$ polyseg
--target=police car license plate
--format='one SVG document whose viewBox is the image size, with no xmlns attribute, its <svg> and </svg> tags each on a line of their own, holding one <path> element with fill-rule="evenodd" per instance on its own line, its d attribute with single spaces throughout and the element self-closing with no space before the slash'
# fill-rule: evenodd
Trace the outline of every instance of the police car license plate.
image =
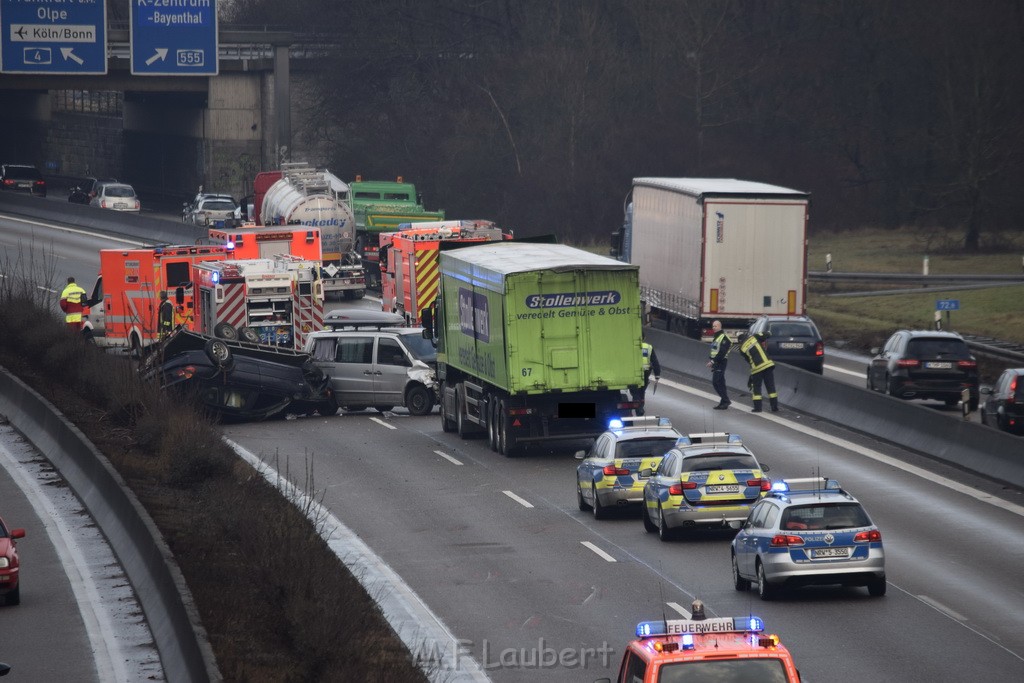
<svg viewBox="0 0 1024 683">
<path fill-rule="evenodd" d="M 844 558 L 849 557 L 849 548 L 845 547 L 835 547 L 833 548 L 822 548 L 813 550 L 813 558 Z"/>
<path fill-rule="evenodd" d="M 739 493 L 739 485 L 707 485 L 705 488 L 707 494 Z"/>
<path fill-rule="evenodd" d="M 952 369 L 952 362 L 926 362 L 924 367 L 931 369 Z"/>
<path fill-rule="evenodd" d="M 802 349 L 804 345 L 798 342 L 782 342 L 779 346 L 783 349 Z"/>
</svg>

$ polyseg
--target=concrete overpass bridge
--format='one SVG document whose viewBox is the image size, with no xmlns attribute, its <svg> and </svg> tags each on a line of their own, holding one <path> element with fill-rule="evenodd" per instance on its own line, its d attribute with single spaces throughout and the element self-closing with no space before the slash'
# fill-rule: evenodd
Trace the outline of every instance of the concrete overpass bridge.
<svg viewBox="0 0 1024 683">
<path fill-rule="evenodd" d="M 34 163 L 48 176 L 113 176 L 136 185 L 140 191 L 179 197 L 194 193 L 200 184 L 212 191 L 247 194 L 255 173 L 288 158 L 291 145 L 291 77 L 294 36 L 286 32 L 220 30 L 219 41 L 219 76 L 131 76 L 129 30 L 108 30 L 108 73 L 104 75 L 40 75 L 0 74 L 0 161 L 11 163 Z"/>
</svg>

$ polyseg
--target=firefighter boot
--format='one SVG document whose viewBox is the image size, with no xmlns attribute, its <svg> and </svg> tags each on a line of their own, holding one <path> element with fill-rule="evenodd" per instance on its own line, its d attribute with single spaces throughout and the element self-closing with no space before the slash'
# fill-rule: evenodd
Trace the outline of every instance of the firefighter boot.
<svg viewBox="0 0 1024 683">
<path fill-rule="evenodd" d="M 770 397 L 770 406 L 771 412 L 779 412 L 777 397 Z"/>
<path fill-rule="evenodd" d="M 762 399 L 758 399 L 753 401 L 754 406 L 751 412 L 758 413 L 762 412 Z"/>
</svg>

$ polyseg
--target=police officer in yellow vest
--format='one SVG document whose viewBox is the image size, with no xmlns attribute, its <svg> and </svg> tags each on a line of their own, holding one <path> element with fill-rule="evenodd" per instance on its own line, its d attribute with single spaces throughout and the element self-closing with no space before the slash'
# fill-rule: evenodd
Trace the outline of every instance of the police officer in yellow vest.
<svg viewBox="0 0 1024 683">
<path fill-rule="evenodd" d="M 739 335 L 740 351 L 751 367 L 750 379 L 747 385 L 750 387 L 754 413 L 762 412 L 762 403 L 761 386 L 763 381 L 769 399 L 771 412 L 779 412 L 777 395 L 774 379 L 774 362 L 769 359 L 761 343 L 767 338 L 765 334 L 749 335 L 745 334 Z"/>
<path fill-rule="evenodd" d="M 652 345 L 642 339 L 641 346 L 641 355 L 642 367 L 644 375 L 644 381 L 643 385 L 634 390 L 630 390 L 633 400 L 643 402 L 645 398 L 646 389 L 649 383 L 652 373 L 656 379 L 660 379 L 660 375 L 661 367 Z M 644 415 L 643 407 L 637 409 L 637 415 Z"/>
</svg>

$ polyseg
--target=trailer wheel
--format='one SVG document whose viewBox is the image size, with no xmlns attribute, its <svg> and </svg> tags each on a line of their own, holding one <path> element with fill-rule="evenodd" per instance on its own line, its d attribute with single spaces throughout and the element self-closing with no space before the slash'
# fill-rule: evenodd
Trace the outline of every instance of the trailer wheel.
<svg viewBox="0 0 1024 683">
<path fill-rule="evenodd" d="M 490 448 L 497 453 L 498 450 L 498 439 L 496 423 L 498 414 L 497 403 L 492 397 L 488 402 L 487 429 L 488 439 Z"/>
<path fill-rule="evenodd" d="M 252 328 L 247 326 L 244 326 L 238 329 L 238 336 L 243 341 L 251 343 L 260 343 L 261 341 L 259 334 Z"/>
<path fill-rule="evenodd" d="M 235 327 L 228 323 L 222 322 L 215 325 L 213 329 L 214 336 L 220 339 L 225 339 L 231 341 L 237 341 L 239 338 L 239 334 Z"/>
<path fill-rule="evenodd" d="M 501 447 L 500 451 L 502 455 L 511 458 L 517 456 L 520 449 L 516 442 L 516 438 L 509 433 L 509 428 L 507 411 L 505 407 L 505 401 L 499 402 L 499 440 Z"/>
<path fill-rule="evenodd" d="M 217 339 L 211 339 L 206 342 L 204 350 L 212 362 L 222 369 L 229 367 L 231 363 L 231 350 L 224 341 Z"/>
</svg>

